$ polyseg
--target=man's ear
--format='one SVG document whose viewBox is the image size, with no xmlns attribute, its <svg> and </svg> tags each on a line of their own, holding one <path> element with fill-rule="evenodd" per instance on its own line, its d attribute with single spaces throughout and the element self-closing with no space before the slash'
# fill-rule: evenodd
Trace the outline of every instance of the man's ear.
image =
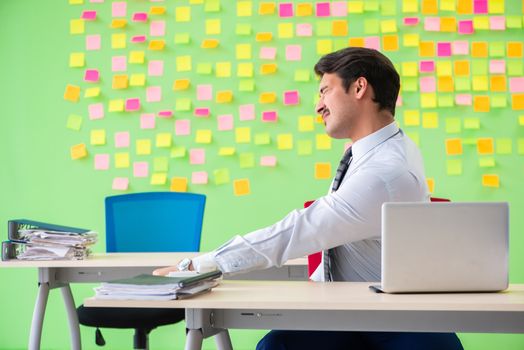
<svg viewBox="0 0 524 350">
<path fill-rule="evenodd" d="M 354 87 L 356 95 L 356 97 L 360 99 L 361 98 L 363 97 L 367 89 L 368 85 L 367 79 L 363 77 L 359 77 L 354 83 Z"/>
</svg>

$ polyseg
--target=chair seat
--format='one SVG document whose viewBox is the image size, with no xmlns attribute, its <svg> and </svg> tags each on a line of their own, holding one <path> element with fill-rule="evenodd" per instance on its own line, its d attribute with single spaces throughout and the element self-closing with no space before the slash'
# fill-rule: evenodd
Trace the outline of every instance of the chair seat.
<svg viewBox="0 0 524 350">
<path fill-rule="evenodd" d="M 178 322 L 184 319 L 186 310 L 182 309 L 139 308 L 116 308 L 94 307 L 85 307 L 82 305 L 77 308 L 77 312 L 80 324 L 87 326 L 107 328 L 124 328 L 147 329 L 153 329 L 159 326 L 171 324 Z"/>
</svg>

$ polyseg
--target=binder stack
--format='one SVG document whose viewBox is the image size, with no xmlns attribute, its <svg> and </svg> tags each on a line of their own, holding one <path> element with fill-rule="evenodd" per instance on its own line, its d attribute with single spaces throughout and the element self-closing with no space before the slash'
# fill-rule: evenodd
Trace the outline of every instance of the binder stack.
<svg viewBox="0 0 524 350">
<path fill-rule="evenodd" d="M 23 260 L 80 260 L 84 259 L 91 253 L 90 246 L 97 242 L 97 233 L 90 230 L 72 227 L 51 224 L 35 221 L 22 219 L 8 221 L 8 241 L 2 242 L 2 261 L 14 259 Z"/>
</svg>

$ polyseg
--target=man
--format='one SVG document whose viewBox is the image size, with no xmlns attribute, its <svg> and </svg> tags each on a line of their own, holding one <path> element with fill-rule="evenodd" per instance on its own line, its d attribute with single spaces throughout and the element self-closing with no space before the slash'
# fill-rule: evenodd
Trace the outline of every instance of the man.
<svg viewBox="0 0 524 350">
<path fill-rule="evenodd" d="M 312 277 L 318 281 L 380 281 L 380 259 L 381 207 L 384 202 L 428 201 L 428 194 L 421 156 L 415 144 L 399 129 L 394 120 L 395 108 L 400 86 L 400 79 L 390 60 L 376 50 L 351 47 L 323 56 L 315 66 L 315 71 L 321 78 L 319 90 L 320 98 L 315 111 L 322 116 L 328 136 L 339 139 L 347 138 L 354 141 L 343 157 L 329 193 L 316 201 L 307 209 L 293 211 L 274 225 L 232 239 L 213 252 L 182 262 L 179 267 L 200 270 L 216 268 L 227 274 L 280 266 L 290 259 L 304 256 L 324 249 L 322 262 Z M 455 334 L 427 333 L 299 331 L 271 331 L 259 343 L 256 349 L 425 349 L 454 350 L 463 348 Z M 157 269 L 155 274 L 165 274 L 177 267 Z"/>
</svg>

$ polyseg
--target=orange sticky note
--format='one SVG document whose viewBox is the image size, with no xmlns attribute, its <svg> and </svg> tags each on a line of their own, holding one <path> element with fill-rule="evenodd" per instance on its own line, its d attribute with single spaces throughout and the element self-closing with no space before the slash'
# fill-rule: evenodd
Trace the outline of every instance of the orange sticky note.
<svg viewBox="0 0 524 350">
<path fill-rule="evenodd" d="M 497 174 L 483 174 L 482 177 L 482 185 L 485 187 L 493 187 L 497 188 L 500 186 L 500 182 L 499 177 Z"/>
<path fill-rule="evenodd" d="M 228 90 L 224 91 L 218 91 L 216 97 L 216 102 L 219 103 L 227 103 L 231 102 L 233 98 L 233 94 L 232 91 Z"/>
<path fill-rule="evenodd" d="M 438 77 L 438 92 L 452 92 L 454 91 L 454 87 L 453 78 L 450 76 L 440 76 L 442 77 Z"/>
<path fill-rule="evenodd" d="M 113 19 L 111 23 L 111 28 L 115 29 L 116 28 L 124 28 L 127 24 L 127 20 L 125 19 Z"/>
<path fill-rule="evenodd" d="M 469 61 L 463 60 L 458 60 L 454 62 L 454 67 L 455 75 L 460 76 L 468 76 L 470 73 L 470 66 Z"/>
<path fill-rule="evenodd" d="M 485 155 L 494 153 L 494 145 L 493 138 L 481 138 L 477 139 L 477 150 L 478 154 Z"/>
<path fill-rule="evenodd" d="M 443 32 L 456 32 L 457 27 L 456 23 L 456 19 L 453 17 L 441 17 L 440 24 L 440 31 Z"/>
<path fill-rule="evenodd" d="M 66 87 L 64 95 L 64 99 L 68 101 L 75 102 L 75 103 L 79 101 L 80 93 L 80 87 L 78 86 L 68 84 Z"/>
<path fill-rule="evenodd" d="M 178 79 L 174 81 L 173 86 L 173 90 L 177 91 L 181 90 L 185 90 L 189 88 L 190 82 L 190 80 L 188 79 Z"/>
<path fill-rule="evenodd" d="M 256 34 L 256 41 L 259 42 L 264 42 L 271 41 L 272 39 L 272 33 L 270 32 L 261 32 Z"/>
<path fill-rule="evenodd" d="M 523 43 L 521 42 L 508 42 L 507 45 L 507 56 L 510 58 L 522 58 L 523 54 Z M 523 10 L 524 8 L 524 3 L 523 5 Z"/>
<path fill-rule="evenodd" d="M 474 96 L 474 102 L 473 100 L 474 107 L 474 111 L 477 112 L 489 112 L 490 110 L 490 101 L 489 96 Z"/>
<path fill-rule="evenodd" d="M 490 79 L 490 90 L 494 92 L 503 92 L 507 90 L 506 83 L 506 76 L 501 75 L 499 76 L 491 76 Z"/>
<path fill-rule="evenodd" d="M 434 57 L 435 55 L 435 43 L 432 41 L 420 41 L 419 46 L 419 56 L 424 57 Z"/>
<path fill-rule="evenodd" d="M 358 37 L 350 37 L 348 41 L 348 46 L 353 47 L 365 47 L 365 42 L 364 38 Z"/>
<path fill-rule="evenodd" d="M 128 76 L 126 75 L 115 75 L 114 77 L 113 75 L 112 88 L 115 89 L 126 89 L 128 86 Z"/>
<path fill-rule="evenodd" d="M 445 141 L 446 149 L 446 154 L 449 155 L 459 155 L 463 153 L 462 144 L 461 139 L 457 138 L 453 138 L 455 139 L 448 139 Z"/>
<path fill-rule="evenodd" d="M 277 64 L 273 63 L 268 63 L 270 64 L 262 64 L 260 70 L 261 74 L 266 75 L 275 73 L 277 70 Z"/>
<path fill-rule="evenodd" d="M 520 93 L 522 94 L 512 94 L 512 110 L 524 110 L 524 94 Z"/>
<path fill-rule="evenodd" d="M 275 13 L 276 8 L 276 4 L 273 2 L 263 2 L 259 4 L 259 8 L 258 13 L 261 15 L 270 15 Z"/>
<path fill-rule="evenodd" d="M 177 192 L 187 192 L 188 181 L 187 178 L 183 177 L 173 177 L 171 180 L 170 187 L 170 191 Z"/>
<path fill-rule="evenodd" d="M 488 46 L 487 42 L 472 42 L 471 45 L 471 53 L 472 57 L 487 57 L 488 55 Z"/>
<path fill-rule="evenodd" d="M 427 15 L 433 15 L 437 14 L 438 11 L 437 0 L 422 0 L 422 14 Z"/>
<path fill-rule="evenodd" d="M 166 12 L 166 8 L 161 6 L 152 6 L 149 11 L 150 14 L 153 15 L 161 15 L 165 13 Z"/>
<path fill-rule="evenodd" d="M 87 150 L 86 145 L 82 143 L 83 144 L 78 144 L 71 147 L 70 150 L 71 158 L 74 160 L 80 159 L 86 157 L 87 157 L 88 153 Z"/>
<path fill-rule="evenodd" d="M 335 36 L 347 36 L 348 34 L 348 24 L 347 20 L 336 20 L 332 22 L 332 35 Z"/>
<path fill-rule="evenodd" d="M 427 186 L 428 186 L 428 190 L 430 193 L 434 193 L 435 183 L 434 179 L 432 178 L 426 178 Z"/>
<path fill-rule="evenodd" d="M 317 179 L 330 179 L 331 177 L 331 164 L 329 163 L 316 163 L 315 166 L 315 171 L 314 178 Z"/>
<path fill-rule="evenodd" d="M 313 13 L 313 9 L 312 4 L 308 3 L 298 3 L 296 6 L 296 15 L 299 16 L 311 16 Z"/>
<path fill-rule="evenodd" d="M 384 51 L 398 51 L 399 47 L 398 39 L 398 35 L 394 34 L 396 35 L 384 35 L 382 38 L 382 47 Z"/>
<path fill-rule="evenodd" d="M 163 40 L 151 40 L 149 43 L 148 49 L 151 50 L 163 50 L 165 46 L 165 41 Z"/>
<path fill-rule="evenodd" d="M 210 48 L 214 48 L 218 47 L 219 43 L 219 40 L 215 39 L 205 39 L 202 41 L 201 48 L 206 48 L 206 49 Z"/>
<path fill-rule="evenodd" d="M 473 10 L 473 1 L 471 0 L 458 0 L 457 7 L 457 13 L 460 14 L 472 14 Z"/>
<path fill-rule="evenodd" d="M 260 94 L 259 98 L 259 102 L 262 103 L 274 103 L 276 100 L 276 93 L 274 92 L 264 92 Z"/>
<path fill-rule="evenodd" d="M 234 180 L 233 184 L 234 190 L 234 195 L 237 196 L 247 195 L 250 194 L 250 183 L 249 179 L 236 179 L 238 180 Z"/>
</svg>

